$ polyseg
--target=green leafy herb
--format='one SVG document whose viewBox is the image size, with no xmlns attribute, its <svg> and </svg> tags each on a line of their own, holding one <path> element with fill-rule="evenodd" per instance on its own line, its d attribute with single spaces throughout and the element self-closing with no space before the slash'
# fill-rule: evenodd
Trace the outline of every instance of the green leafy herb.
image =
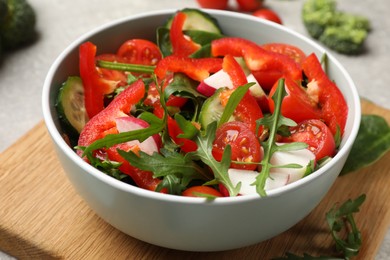
<svg viewBox="0 0 390 260">
<path fill-rule="evenodd" d="M 225 149 L 222 158 L 221 163 L 215 160 L 212 154 L 212 145 L 215 138 L 215 134 L 217 126 L 217 122 L 214 121 L 208 125 L 205 134 L 199 133 L 195 138 L 198 148 L 195 152 L 188 153 L 191 157 L 195 159 L 200 159 L 204 163 L 210 167 L 214 174 L 215 179 L 218 183 L 222 183 L 226 188 L 231 196 L 236 196 L 240 190 L 241 184 L 242 183 L 238 183 L 235 187 L 232 183 L 228 175 L 228 171 L 231 161 L 231 148 L 228 144 Z"/>
<path fill-rule="evenodd" d="M 211 178 L 204 169 L 194 162 L 191 156 L 183 155 L 177 152 L 170 151 L 166 149 L 162 148 L 159 153 L 154 153 L 149 155 L 141 151 L 138 156 L 132 151 L 127 152 L 118 149 L 118 153 L 132 165 L 140 169 L 153 172 L 155 178 L 167 178 L 160 188 L 168 188 L 170 194 L 180 194 L 183 189 L 194 179 L 210 180 Z"/>
<path fill-rule="evenodd" d="M 149 112 L 145 112 L 140 115 L 140 118 L 144 120 L 149 123 L 149 127 L 142 129 L 125 132 L 117 134 L 109 134 L 102 138 L 97 140 L 87 147 L 77 147 L 75 148 L 83 150 L 83 156 L 87 156 L 90 161 L 93 157 L 92 152 L 98 149 L 110 147 L 116 144 L 124 143 L 133 140 L 138 140 L 141 142 L 145 140 L 149 137 L 162 131 L 165 126 L 164 121 L 160 119 L 151 113 Z"/>
<path fill-rule="evenodd" d="M 354 200 L 348 200 L 337 209 L 335 205 L 326 215 L 327 221 L 329 226 L 331 230 L 332 236 L 336 243 L 336 247 L 338 251 L 342 252 L 346 259 L 347 259 L 358 254 L 362 243 L 361 233 L 358 228 L 356 224 L 354 219 L 353 214 L 359 212 L 359 208 L 365 200 L 366 196 L 363 194 Z M 346 232 L 346 238 L 342 239 L 338 234 L 342 231 Z"/>
<path fill-rule="evenodd" d="M 375 162 L 387 152 L 390 150 L 390 128 L 388 124 L 384 118 L 376 115 L 362 115 L 361 123 L 357 137 L 353 145 L 349 156 L 340 174 L 345 174 L 356 170 L 363 167 L 367 166 Z"/>
<path fill-rule="evenodd" d="M 275 142 L 276 136 L 278 129 L 282 126 L 294 126 L 297 124 L 295 122 L 281 115 L 281 104 L 284 97 L 286 93 L 284 86 L 284 79 L 279 80 L 277 89 L 275 93 L 272 98 L 273 98 L 275 105 L 275 109 L 273 114 L 267 115 L 257 121 L 257 130 L 261 124 L 269 129 L 269 136 L 267 140 L 261 144 L 264 150 L 264 154 L 263 158 L 261 162 L 262 166 L 262 169 L 259 175 L 257 176 L 255 182 L 251 185 L 256 185 L 257 193 L 261 196 L 267 196 L 264 188 L 266 181 L 269 176 L 270 170 L 272 166 L 270 162 L 273 153 L 277 151 L 297 149 L 302 149 L 302 147 L 307 147 L 307 145 L 300 143 L 294 143 L 283 145 L 278 146 Z"/>
<path fill-rule="evenodd" d="M 329 256 L 313 256 L 306 254 L 300 256 L 290 253 L 286 253 L 286 257 L 274 258 L 274 260 L 309 260 L 313 259 L 324 260 L 342 260 L 349 259 L 354 256 L 358 255 L 362 242 L 361 233 L 358 228 L 355 222 L 353 214 L 359 212 L 359 208 L 363 203 L 367 195 L 363 194 L 354 200 L 349 199 L 345 202 L 338 208 L 334 205 L 326 214 L 326 218 L 333 238 L 336 244 L 336 249 L 341 253 L 343 257 L 341 258 Z M 347 238 L 343 239 L 338 235 L 342 232 L 346 233 L 345 237 Z"/>
<path fill-rule="evenodd" d="M 97 61 L 97 66 L 102 68 L 114 70 L 126 71 L 139 73 L 143 73 L 150 74 L 154 73 L 155 66 L 148 65 L 130 64 L 126 63 L 112 62 L 100 60 Z"/>
<path fill-rule="evenodd" d="M 235 89 L 230 96 L 228 101 L 218 123 L 218 127 L 222 125 L 224 123 L 228 121 L 233 114 L 237 106 L 240 102 L 249 89 L 255 83 L 248 83 Z"/>
</svg>

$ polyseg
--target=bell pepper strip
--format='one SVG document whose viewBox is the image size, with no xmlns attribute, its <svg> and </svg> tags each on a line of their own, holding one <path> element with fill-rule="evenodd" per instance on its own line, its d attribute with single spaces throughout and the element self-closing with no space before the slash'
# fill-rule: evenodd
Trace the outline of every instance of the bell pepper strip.
<svg viewBox="0 0 390 260">
<path fill-rule="evenodd" d="M 334 82 L 329 79 L 322 67 L 320 62 L 315 54 L 310 54 L 302 63 L 302 68 L 304 73 L 307 77 L 309 82 L 307 86 L 309 92 L 313 92 L 318 93 L 318 102 L 321 109 L 322 117 L 335 136 L 339 128 L 341 136 L 343 134 L 346 122 L 348 111 L 348 107 L 343 95 L 339 89 Z"/>
<path fill-rule="evenodd" d="M 263 117 L 263 114 L 255 98 L 248 91 L 246 93 L 238 104 L 233 114 L 237 121 L 245 122 L 254 134 L 256 131 L 256 120 Z M 248 83 L 247 78 L 242 68 L 232 55 L 228 54 L 223 59 L 223 69 L 229 76 L 233 84 L 233 90 L 227 90 L 220 93 L 221 104 L 226 106 L 231 94 L 235 89 Z M 262 126 L 258 132 L 261 133 L 262 131 Z"/>
<path fill-rule="evenodd" d="M 175 15 L 172 22 L 170 30 L 170 38 L 172 46 L 172 49 L 173 55 L 187 57 L 194 53 L 195 52 L 200 49 L 200 45 L 194 42 L 188 37 L 185 36 L 183 32 L 183 28 L 187 15 L 184 13 L 179 11 Z"/>
<path fill-rule="evenodd" d="M 91 144 L 95 141 L 102 138 L 108 134 L 113 134 L 118 133 L 118 128 L 117 130 L 115 119 L 120 117 L 127 116 L 132 106 L 139 102 L 145 96 L 145 86 L 141 79 L 131 85 L 118 95 L 108 106 L 89 121 L 87 123 L 80 134 L 78 142 L 78 146 L 83 147 L 89 146 Z M 126 143 L 118 144 L 98 152 L 100 154 L 107 154 L 109 159 L 122 163 L 119 169 L 126 174 L 130 176 L 139 187 L 150 190 L 155 190 L 160 181 L 161 180 L 153 178 L 153 174 L 151 172 L 143 171 L 129 164 L 130 163 L 118 154 L 117 149 L 128 151 L 133 148 L 137 153 L 137 147 L 131 147 Z M 78 149 L 78 154 L 82 156 L 82 151 Z"/>
<path fill-rule="evenodd" d="M 104 109 L 104 96 L 110 93 L 114 90 L 116 86 L 109 81 L 102 77 L 96 68 L 95 61 L 96 52 L 97 48 L 92 42 L 86 42 L 81 44 L 79 48 L 79 62 L 80 76 L 82 80 L 84 88 L 85 104 L 86 110 L 88 114 L 89 118 L 93 118 L 97 114 Z"/>
<path fill-rule="evenodd" d="M 162 79 L 170 72 L 174 73 L 179 72 L 183 73 L 194 80 L 201 81 L 208 77 L 210 73 L 222 68 L 222 59 L 216 58 L 208 58 L 196 59 L 172 55 L 164 58 L 158 62 L 156 67 L 154 71 L 158 78 Z"/>
<path fill-rule="evenodd" d="M 87 147 L 95 141 L 102 138 L 109 133 L 117 133 L 116 124 L 115 119 L 123 116 L 127 116 L 130 111 L 131 107 L 140 101 L 144 97 L 145 93 L 145 86 L 142 80 L 138 80 L 128 87 L 122 92 L 103 110 L 94 117 L 89 120 L 81 132 L 79 138 L 78 142 L 78 146 L 82 146 Z M 83 151 L 78 150 L 79 155 L 81 155 Z"/>
<path fill-rule="evenodd" d="M 239 64 L 234 58 L 232 55 L 228 54 L 223 59 L 222 69 L 228 74 L 230 79 L 232 82 L 233 88 L 238 88 L 236 87 L 242 86 L 248 83 L 245 73 Z"/>
<path fill-rule="evenodd" d="M 241 38 L 228 37 L 224 38 L 213 40 L 211 44 L 211 53 L 213 57 L 224 56 L 228 54 L 237 57 L 243 57 L 248 67 L 251 71 L 268 70 L 272 70 L 276 69 L 281 71 L 285 77 L 289 77 L 296 81 L 300 81 L 302 78 L 302 73 L 299 64 L 285 55 L 266 50 L 254 42 Z"/>
</svg>

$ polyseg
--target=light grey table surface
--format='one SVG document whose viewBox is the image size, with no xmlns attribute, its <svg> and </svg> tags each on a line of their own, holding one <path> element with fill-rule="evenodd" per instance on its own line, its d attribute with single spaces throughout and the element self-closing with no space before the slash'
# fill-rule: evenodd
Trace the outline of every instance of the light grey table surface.
<svg viewBox="0 0 390 260">
<path fill-rule="evenodd" d="M 39 40 L 30 46 L 3 56 L 0 65 L 0 152 L 5 150 L 30 129 L 42 120 L 41 105 L 41 95 L 43 83 L 47 72 L 55 59 L 67 45 L 83 34 L 96 27 L 125 16 L 147 11 L 171 8 L 198 7 L 196 0 L 90 0 L 86 1 L 80 0 L 28 0 L 37 12 L 37 29 L 40 35 Z M 365 15 L 371 20 L 373 29 L 366 42 L 368 51 L 364 54 L 354 57 L 335 54 L 341 63 L 350 74 L 356 85 L 361 96 L 375 102 L 380 105 L 390 109 L 390 19 L 388 15 L 390 11 L 388 0 L 368 0 L 364 1 L 348 0 L 339 0 L 339 8 L 348 11 Z M 285 26 L 303 34 L 307 35 L 300 16 L 303 0 L 266 0 L 266 4 L 280 14 Z M 390 259 L 390 232 L 387 233 L 376 259 Z M 9 257 L 0 252 L 0 259 Z M 365 241 L 369 243 L 369 238 Z"/>
</svg>

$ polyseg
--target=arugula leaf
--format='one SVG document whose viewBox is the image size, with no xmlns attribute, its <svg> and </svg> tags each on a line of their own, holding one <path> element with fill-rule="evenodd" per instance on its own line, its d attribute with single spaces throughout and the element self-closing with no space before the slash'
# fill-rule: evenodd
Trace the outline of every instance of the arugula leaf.
<svg viewBox="0 0 390 260">
<path fill-rule="evenodd" d="M 139 117 L 149 123 L 149 127 L 142 129 L 135 130 L 116 134 L 109 134 L 102 138 L 97 140 L 91 144 L 87 147 L 75 147 L 83 150 L 83 156 L 87 156 L 89 160 L 92 156 L 92 152 L 99 149 L 106 147 L 110 147 L 116 144 L 124 143 L 133 140 L 138 140 L 141 142 L 145 140 L 149 137 L 162 131 L 165 126 L 164 121 L 160 119 L 151 113 L 149 112 L 143 112 Z"/>
<path fill-rule="evenodd" d="M 191 181 L 195 179 L 210 180 L 212 177 L 208 175 L 206 171 L 194 162 L 190 156 L 188 156 L 162 148 L 159 153 L 154 153 L 150 156 L 144 152 L 140 151 L 139 156 L 131 151 L 128 152 L 118 149 L 118 153 L 132 165 L 142 170 L 153 172 L 153 177 L 158 178 L 163 177 L 163 179 L 168 178 L 163 186 L 167 185 L 170 193 L 176 192 L 172 194 L 181 194 L 177 191 L 182 191 Z M 178 184 L 181 188 L 176 188 Z"/>
<path fill-rule="evenodd" d="M 380 116 L 374 115 L 362 115 L 359 131 L 348 158 L 341 172 L 341 175 L 354 171 L 360 168 L 365 167 L 372 164 L 381 158 L 384 154 L 390 150 L 390 128 L 388 124 L 384 118 Z"/>
<path fill-rule="evenodd" d="M 210 167 L 214 174 L 215 181 L 210 183 L 218 182 L 223 184 L 229 192 L 230 196 L 236 196 L 240 190 L 241 184 L 242 183 L 238 183 L 235 187 L 232 183 L 228 175 L 228 171 L 231 161 L 231 148 L 228 144 L 225 149 L 222 158 L 221 163 L 215 160 L 212 154 L 212 145 L 215 138 L 215 134 L 217 126 L 217 122 L 214 121 L 207 126 L 205 134 L 199 133 L 195 139 L 198 147 L 197 151 L 186 154 L 194 159 L 198 159 Z"/>
<path fill-rule="evenodd" d="M 114 70 L 126 71 L 140 73 L 153 74 L 154 72 L 155 66 L 149 65 L 130 64 L 126 63 L 113 62 L 101 60 L 97 60 L 97 66 L 102 68 Z"/>
<path fill-rule="evenodd" d="M 228 121 L 233 114 L 237 106 L 240 102 L 249 89 L 250 87 L 254 85 L 254 83 L 248 83 L 235 89 L 230 96 L 222 114 L 220 118 L 218 123 L 218 127 L 222 125 L 224 123 Z"/>
<path fill-rule="evenodd" d="M 353 214 L 359 212 L 359 208 L 363 203 L 367 195 L 363 194 L 354 200 L 349 199 L 345 202 L 337 209 L 336 204 L 326 213 L 326 218 L 331 231 L 332 236 L 336 244 L 336 249 L 342 253 L 343 257 L 339 258 L 330 256 L 312 256 L 305 254 L 302 256 L 295 255 L 291 253 L 286 253 L 286 257 L 274 258 L 274 260 L 309 260 L 313 259 L 324 260 L 337 260 L 350 259 L 350 257 L 356 256 L 359 252 L 362 243 L 361 234 L 357 227 L 354 219 Z M 339 237 L 338 233 L 342 232 L 346 232 L 346 239 L 344 240 Z"/>
<path fill-rule="evenodd" d="M 270 115 L 266 115 L 262 118 L 257 121 L 257 130 L 261 124 L 269 129 L 269 137 L 262 145 L 264 152 L 263 158 L 261 162 L 262 166 L 262 170 L 261 171 L 256 178 L 255 182 L 251 185 L 255 185 L 257 193 L 261 196 L 267 196 L 264 188 L 266 181 L 269 176 L 270 170 L 272 166 L 270 162 L 273 153 L 281 149 L 291 149 L 291 145 L 287 145 L 277 146 L 275 142 L 277 132 L 280 127 L 284 125 L 289 126 L 295 126 L 296 124 L 293 120 L 286 118 L 281 115 L 281 107 L 282 101 L 286 93 L 284 86 L 284 79 L 279 80 L 277 89 L 275 93 L 272 98 L 273 98 L 275 104 L 275 108 L 274 113 Z M 292 146 L 297 145 L 297 149 L 302 145 L 292 144 Z"/>
<path fill-rule="evenodd" d="M 366 196 L 364 193 L 354 200 L 349 200 L 344 203 L 337 209 L 335 204 L 332 209 L 326 214 L 327 221 L 330 228 L 332 236 L 336 243 L 336 249 L 344 254 L 345 258 L 347 259 L 358 254 L 362 243 L 361 233 L 358 229 L 354 219 L 353 214 L 359 212 L 359 208 L 365 200 Z M 346 238 L 342 239 L 338 234 L 342 231 L 346 232 Z"/>
</svg>

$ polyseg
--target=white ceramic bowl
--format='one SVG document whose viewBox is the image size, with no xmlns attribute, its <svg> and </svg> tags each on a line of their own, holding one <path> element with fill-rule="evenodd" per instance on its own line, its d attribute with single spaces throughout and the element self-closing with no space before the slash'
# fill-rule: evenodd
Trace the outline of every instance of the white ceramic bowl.
<svg viewBox="0 0 390 260">
<path fill-rule="evenodd" d="M 361 114 L 358 94 L 353 82 L 347 72 L 329 52 L 329 76 L 336 82 L 346 98 L 349 108 L 348 118 L 340 150 L 331 162 L 316 172 L 296 182 L 281 188 L 269 191 L 267 197 L 251 196 L 244 196 L 228 198 L 218 198 L 211 202 L 203 199 L 162 194 L 145 190 L 123 183 L 100 172 L 85 162 L 68 146 L 59 133 L 59 122 L 54 105 L 59 86 L 70 75 L 78 75 L 78 46 L 88 40 L 97 45 L 99 52 L 113 52 L 124 41 L 131 38 L 144 38 L 155 40 L 155 29 L 165 21 L 175 10 L 162 10 L 128 17 L 102 26 L 80 37 L 62 52 L 51 67 L 45 80 L 43 92 L 43 112 L 46 125 L 61 163 L 70 181 L 76 190 L 91 208 L 102 218 L 116 228 L 133 237 L 159 246 L 190 251 L 214 251 L 238 248 L 261 242 L 277 235 L 288 229 L 302 219 L 320 202 L 336 179 L 344 164 L 357 134 Z M 313 41 L 302 36 L 285 27 L 244 14 L 224 11 L 206 10 L 218 19 L 225 35 L 243 37 L 260 43 L 273 42 L 283 42 L 298 46 L 307 53 L 315 52 L 320 58 L 325 50 Z"/>
</svg>

